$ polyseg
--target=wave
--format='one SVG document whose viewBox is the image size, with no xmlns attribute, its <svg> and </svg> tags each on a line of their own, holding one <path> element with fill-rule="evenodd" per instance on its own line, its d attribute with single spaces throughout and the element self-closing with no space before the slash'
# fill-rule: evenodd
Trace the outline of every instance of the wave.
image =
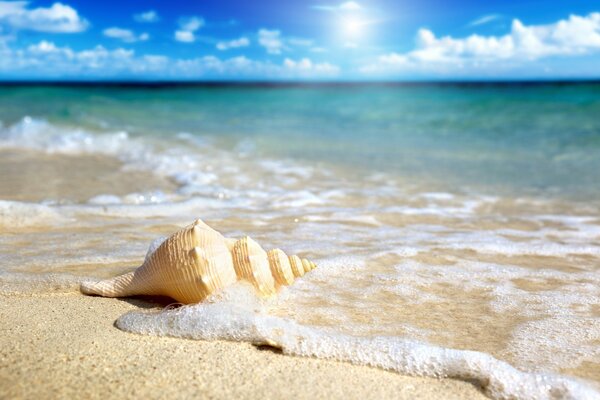
<svg viewBox="0 0 600 400">
<path fill-rule="evenodd" d="M 303 188 L 317 174 L 314 168 L 288 160 L 258 159 L 246 150 L 220 148 L 212 144 L 210 139 L 183 132 L 168 137 L 155 135 L 133 136 L 126 131 L 100 132 L 78 127 L 56 125 L 42 119 L 27 116 L 11 126 L 3 126 L 0 122 L 0 149 L 32 150 L 54 155 L 102 155 L 116 158 L 122 162 L 122 171 L 145 171 L 167 179 L 177 185 L 175 193 L 165 193 L 158 191 L 117 196 L 107 193 L 89 199 L 89 203 L 101 205 L 126 204 L 158 204 L 184 200 L 194 197 L 205 197 L 235 203 L 240 207 L 261 206 L 268 202 L 279 208 L 300 207 L 304 205 L 321 204 L 326 196 L 320 197 Z M 319 174 L 328 174 L 325 169 L 321 168 Z"/>
<path fill-rule="evenodd" d="M 358 337 L 336 333 L 330 330 L 298 324 L 292 320 L 267 314 L 248 288 L 241 285 L 231 288 L 210 302 L 158 312 L 131 312 L 120 317 L 116 324 L 121 330 L 148 335 L 179 337 L 202 340 L 221 340 L 242 341 L 280 348 L 284 354 L 335 360 L 376 367 L 408 375 L 441 378 L 453 378 L 472 382 L 481 387 L 485 393 L 495 399 L 517 398 L 522 399 L 576 399 L 585 400 L 600 399 L 600 394 L 580 381 L 552 374 L 523 372 L 485 353 L 451 349 L 429 345 L 397 337 Z"/>
</svg>

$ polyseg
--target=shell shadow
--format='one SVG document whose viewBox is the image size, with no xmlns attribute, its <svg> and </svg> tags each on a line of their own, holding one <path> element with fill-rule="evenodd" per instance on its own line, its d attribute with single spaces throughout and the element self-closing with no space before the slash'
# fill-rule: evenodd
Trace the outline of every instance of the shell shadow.
<svg viewBox="0 0 600 400">
<path fill-rule="evenodd" d="M 263 344 L 253 344 L 255 348 L 259 351 L 264 351 L 273 352 L 271 353 L 282 355 L 283 353 L 282 349 L 269 344 L 261 343 Z"/>
</svg>

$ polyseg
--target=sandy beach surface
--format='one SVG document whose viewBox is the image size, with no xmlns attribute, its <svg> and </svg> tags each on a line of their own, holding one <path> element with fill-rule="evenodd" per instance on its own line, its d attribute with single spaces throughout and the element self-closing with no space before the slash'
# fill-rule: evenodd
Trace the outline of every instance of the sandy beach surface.
<svg viewBox="0 0 600 400">
<path fill-rule="evenodd" d="M 60 294 L 13 295 L 0 297 L 0 399 L 101 398 L 210 398 L 219 399 L 242 398 L 315 398 L 342 399 L 384 398 L 407 399 L 473 399 L 486 398 L 474 385 L 456 380 L 407 377 L 378 369 L 331 361 L 287 356 L 268 348 L 259 348 L 246 343 L 198 341 L 174 338 L 141 336 L 121 331 L 114 326 L 114 320 L 129 310 L 158 306 L 143 300 L 126 300 L 89 297 L 76 293 Z"/>
</svg>

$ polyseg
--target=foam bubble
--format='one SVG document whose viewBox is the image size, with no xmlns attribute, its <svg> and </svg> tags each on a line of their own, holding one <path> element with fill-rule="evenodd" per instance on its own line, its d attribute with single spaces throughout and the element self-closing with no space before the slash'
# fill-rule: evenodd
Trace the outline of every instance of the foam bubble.
<svg viewBox="0 0 600 400">
<path fill-rule="evenodd" d="M 312 205 L 320 205 L 325 203 L 324 199 L 307 190 L 301 190 L 282 195 L 274 199 L 273 203 L 274 207 L 287 208 L 300 208 Z"/>
<path fill-rule="evenodd" d="M 338 334 L 331 331 L 298 324 L 292 320 L 267 314 L 259 301 L 252 299 L 252 295 L 235 288 L 219 301 L 199 304 L 161 312 L 131 312 L 117 319 L 117 326 L 126 331 L 159 336 L 171 336 L 204 340 L 222 340 L 245 341 L 257 344 L 267 344 L 281 348 L 284 354 L 329 359 L 376 367 L 408 375 L 456 378 L 478 383 L 492 398 L 547 399 L 600 399 L 600 394 L 578 381 L 557 375 L 522 372 L 503 362 L 483 353 L 442 348 L 396 337 L 360 337 Z"/>
<path fill-rule="evenodd" d="M 314 173 L 313 169 L 307 166 L 303 166 L 295 164 L 288 162 L 286 163 L 281 161 L 269 160 L 260 160 L 260 165 L 267 171 L 278 174 L 291 176 L 300 178 L 305 180 L 311 178 Z"/>
<path fill-rule="evenodd" d="M 421 194 L 421 196 L 427 199 L 435 200 L 439 200 L 446 201 L 452 200 L 456 197 L 454 195 L 449 193 L 443 192 L 427 192 L 429 193 L 425 193 Z"/>
<path fill-rule="evenodd" d="M 516 242 L 503 236 L 496 231 L 484 232 L 473 231 L 469 232 L 461 232 L 446 236 L 437 239 L 445 248 L 464 250 L 472 250 L 480 253 L 510 255 L 527 255 L 550 256 L 562 257 L 574 254 L 587 254 L 596 256 L 600 256 L 600 247 L 588 241 L 559 242 L 546 240 L 541 237 L 532 237 L 532 240 L 525 242 Z"/>
<path fill-rule="evenodd" d="M 123 202 L 129 204 L 158 204 L 167 202 L 169 200 L 169 196 L 160 191 L 155 191 L 147 193 L 131 193 L 125 196 Z"/>
<path fill-rule="evenodd" d="M 122 203 L 122 199 L 118 196 L 106 194 L 102 194 L 93 197 L 88 200 L 88 204 L 97 205 L 101 205 L 120 204 Z"/>
<path fill-rule="evenodd" d="M 54 207 L 46 205 L 0 200 L 0 226 L 9 229 L 21 228 L 31 226 L 50 225 L 59 223 L 63 223 L 70 220 L 55 209 Z"/>
<path fill-rule="evenodd" d="M 556 370 L 575 368 L 585 361 L 597 361 L 600 357 L 600 319 L 596 318 L 568 317 L 561 316 L 526 322 L 517 328 L 510 342 L 506 353 L 520 360 L 521 364 L 534 371 L 539 370 L 541 365 L 545 367 L 551 366 Z"/>
<path fill-rule="evenodd" d="M 0 147 L 9 147 L 26 148 L 44 151 L 48 153 L 76 154 L 87 153 L 97 153 L 113 155 L 118 154 L 126 148 L 132 146 L 128 133 L 123 131 L 95 135 L 90 132 L 76 128 L 57 127 L 42 119 L 38 119 L 26 116 L 21 121 L 10 127 L 0 130 Z"/>
<path fill-rule="evenodd" d="M 315 222 L 328 222 L 349 223 L 353 223 L 376 226 L 382 226 L 381 222 L 378 220 L 376 216 L 372 215 L 363 214 L 363 215 L 352 213 L 337 212 L 329 216 L 321 215 L 310 215 L 304 216 L 304 221 Z"/>
<path fill-rule="evenodd" d="M 181 134 L 171 138 L 167 144 L 158 137 L 129 135 L 126 131 L 106 132 L 96 132 L 77 127 L 55 125 L 39 118 L 26 117 L 10 127 L 0 127 L 0 148 L 25 149 L 54 154 L 85 155 L 96 154 L 111 156 L 121 160 L 123 171 L 145 171 L 167 179 L 179 186 L 174 193 L 133 193 L 122 198 L 122 202 L 131 204 L 164 203 L 200 196 L 210 198 L 229 199 L 233 201 L 253 203 L 249 205 L 264 207 L 265 203 L 279 208 L 296 208 L 323 204 L 330 195 L 335 197 L 336 193 L 319 193 L 302 187 L 315 176 L 315 169 L 287 160 L 249 159 L 237 157 L 235 153 L 218 148 L 207 138 Z M 96 197 L 90 200 L 92 204 L 110 205 L 116 203 L 114 198 Z M 320 168 L 319 175 L 327 175 L 327 169 Z"/>
</svg>

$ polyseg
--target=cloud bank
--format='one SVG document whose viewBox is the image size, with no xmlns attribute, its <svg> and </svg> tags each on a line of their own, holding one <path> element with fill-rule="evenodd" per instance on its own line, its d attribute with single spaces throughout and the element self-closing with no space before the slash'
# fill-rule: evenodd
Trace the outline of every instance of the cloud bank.
<svg viewBox="0 0 600 400">
<path fill-rule="evenodd" d="M 283 42 L 281 36 L 281 31 L 277 30 L 260 29 L 258 32 L 258 41 L 260 45 L 264 47 L 269 54 L 280 54 L 283 48 Z"/>
<path fill-rule="evenodd" d="M 584 15 L 573 15 L 549 24 L 528 25 L 517 19 L 513 20 L 508 31 L 502 35 L 486 35 L 474 34 L 466 36 L 436 35 L 431 29 L 418 29 L 414 49 L 401 52 L 389 50 L 393 47 L 362 46 L 349 52 L 345 47 L 349 42 L 341 39 L 327 43 L 327 47 L 321 47 L 319 40 L 284 35 L 281 30 L 261 28 L 253 33 L 241 30 L 226 39 L 197 34 L 205 25 L 204 19 L 198 16 L 183 17 L 174 21 L 176 28 L 168 27 L 166 32 L 158 30 L 163 24 L 153 27 L 157 40 L 140 48 L 148 49 L 155 44 L 162 54 L 139 54 L 123 45 L 150 40 L 150 34 L 136 31 L 137 24 L 130 22 L 134 27 L 114 26 L 102 27 L 103 40 L 96 47 L 97 29 L 83 36 L 74 47 L 54 45 L 65 39 L 48 39 L 55 34 L 84 32 L 90 25 L 72 6 L 57 2 L 45 7 L 34 7 L 27 1 L 0 1 L 0 77 L 64 77 L 85 79 L 100 77 L 186 79 L 210 78 L 269 79 L 297 78 L 301 79 L 342 77 L 353 79 L 464 77 L 516 77 L 547 76 L 598 77 L 598 70 L 594 64 L 600 60 L 600 11 Z M 331 12 L 331 16 L 360 14 L 367 11 L 358 3 L 348 1 L 333 5 L 312 6 L 321 11 Z M 171 35 L 174 40 L 185 43 L 199 42 L 185 50 L 165 48 L 160 39 Z M 490 13 L 470 22 L 463 27 L 478 27 L 506 17 Z M 151 23 L 161 19 L 156 11 L 148 10 L 132 16 L 138 23 Z M 217 25 L 222 29 L 231 29 L 231 25 L 223 26 L 213 23 L 207 31 L 209 35 Z M 235 50 L 236 57 L 214 56 L 231 50 Z"/>
<path fill-rule="evenodd" d="M 380 55 L 374 63 L 369 63 L 361 68 L 361 72 L 374 73 L 384 73 L 417 70 L 448 70 L 481 68 L 500 63 L 521 64 L 549 57 L 572 56 L 583 55 L 600 51 L 600 13 L 591 13 L 586 16 L 572 15 L 568 18 L 552 24 L 527 26 L 517 19 L 513 20 L 510 32 L 502 36 L 483 36 L 474 34 L 464 38 L 455 38 L 450 36 L 438 37 L 429 29 L 419 29 L 417 36 L 417 49 L 406 53 L 391 53 Z"/>
<path fill-rule="evenodd" d="M 69 6 L 58 2 L 47 8 L 41 7 L 28 9 L 29 1 L 0 1 L 0 26 L 4 26 L 16 30 L 25 30 L 54 33 L 75 33 L 85 31 L 89 25 L 85 19 L 81 18 L 76 10 Z"/>
<path fill-rule="evenodd" d="M 281 63 L 253 60 L 243 56 L 222 59 L 211 55 L 186 59 L 175 59 L 160 55 L 136 55 L 135 51 L 122 48 L 110 50 L 101 45 L 82 51 L 76 51 L 68 47 L 60 47 L 49 41 L 42 41 L 24 49 L 12 50 L 0 41 L 0 73 L 11 73 L 27 74 L 35 71 L 37 76 L 49 78 L 62 77 L 100 78 L 118 76 L 135 76 L 142 73 L 149 77 L 158 76 L 162 78 L 185 79 L 214 78 L 234 76 L 248 79 L 267 76 L 276 79 L 301 78 L 325 78 L 335 76 L 341 70 L 337 66 L 327 63 L 316 63 L 307 58 L 299 60 L 286 59 Z"/>
</svg>

